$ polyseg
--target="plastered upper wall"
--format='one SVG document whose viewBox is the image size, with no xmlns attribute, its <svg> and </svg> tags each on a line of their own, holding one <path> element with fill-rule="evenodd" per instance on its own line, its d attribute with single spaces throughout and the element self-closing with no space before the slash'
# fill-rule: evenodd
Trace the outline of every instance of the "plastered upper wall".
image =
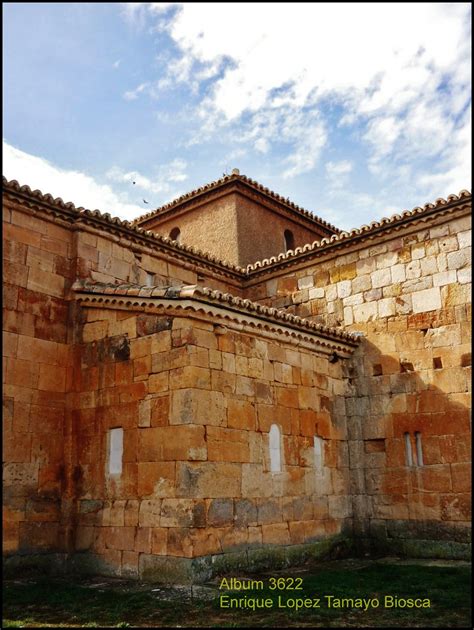
<svg viewBox="0 0 474 630">
<path fill-rule="evenodd" d="M 320 239 L 328 234 L 322 230 L 312 229 L 299 222 L 290 220 L 289 218 L 270 211 L 264 206 L 245 196 L 239 195 L 236 204 L 240 266 L 245 266 L 259 260 L 273 256 L 286 251 L 284 235 L 285 230 L 290 230 L 294 239 L 294 248 Z"/>
<path fill-rule="evenodd" d="M 188 212 L 176 215 L 171 218 L 158 221 L 148 228 L 155 232 L 164 236 L 170 236 L 170 232 L 177 227 L 181 231 L 180 241 L 214 255 L 220 260 L 225 260 L 236 265 L 241 265 L 239 251 L 239 241 L 237 237 L 237 222 L 236 207 L 237 195 L 232 193 L 202 205 Z"/>
<path fill-rule="evenodd" d="M 292 219 L 290 215 L 283 215 L 241 193 L 228 193 L 216 199 L 212 199 L 186 211 L 174 210 L 172 219 L 158 216 L 147 225 L 148 229 L 167 237 L 175 227 L 181 231 L 180 242 L 191 245 L 233 264 L 243 267 L 262 259 L 286 251 L 284 236 L 285 229 L 293 233 L 295 248 L 325 236 L 328 232 L 298 218 Z"/>
</svg>

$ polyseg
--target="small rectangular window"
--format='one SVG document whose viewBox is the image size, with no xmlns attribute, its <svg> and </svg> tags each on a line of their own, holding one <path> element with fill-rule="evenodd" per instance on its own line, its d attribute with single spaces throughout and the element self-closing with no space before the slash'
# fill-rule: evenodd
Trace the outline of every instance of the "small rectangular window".
<svg viewBox="0 0 474 630">
<path fill-rule="evenodd" d="M 150 272 L 146 272 L 146 278 L 145 283 L 147 287 L 150 287 L 155 286 L 155 274 Z"/>
<path fill-rule="evenodd" d="M 270 429 L 269 436 L 269 444 L 270 466 L 270 472 L 281 472 L 281 443 L 280 430 L 277 425 L 273 424 Z"/>
<path fill-rule="evenodd" d="M 417 455 L 417 465 L 419 466 L 423 466 L 423 454 L 422 450 L 421 433 L 419 432 L 415 432 L 416 453 Z"/>
<path fill-rule="evenodd" d="M 407 431 L 404 435 L 405 439 L 406 457 L 406 462 L 409 467 L 413 466 L 413 460 L 412 447 L 411 442 L 410 435 Z"/>
<path fill-rule="evenodd" d="M 318 436 L 314 436 L 314 454 L 315 468 L 318 473 L 322 472 L 324 464 L 324 443 L 322 439 Z"/>
<path fill-rule="evenodd" d="M 122 472 L 123 444 L 123 428 L 114 428 L 109 431 L 109 467 L 108 465 L 109 474 L 114 475 L 120 475 Z"/>
</svg>

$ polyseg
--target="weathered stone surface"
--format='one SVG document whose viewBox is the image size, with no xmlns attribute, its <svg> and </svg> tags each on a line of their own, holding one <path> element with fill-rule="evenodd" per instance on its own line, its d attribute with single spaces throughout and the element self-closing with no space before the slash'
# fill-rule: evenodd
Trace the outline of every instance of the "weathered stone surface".
<svg viewBox="0 0 474 630">
<path fill-rule="evenodd" d="M 470 514 L 469 390 L 470 386 L 470 230 L 464 207 L 405 216 L 393 231 L 386 221 L 374 231 L 329 242 L 249 272 L 247 276 L 168 243 L 154 244 L 148 235 L 89 216 L 86 223 L 63 220 L 60 204 L 55 215 L 43 211 L 39 198 L 25 205 L 26 189 L 17 198 L 10 190 L 6 204 L 4 351 L 4 428 L 5 552 L 12 557 L 54 556 L 75 548 L 78 565 L 91 572 L 136 577 L 161 575 L 164 582 L 209 579 L 213 572 L 284 566 L 348 546 L 331 538 L 341 532 L 404 554 L 462 557 L 468 545 L 467 524 Z M 308 327 L 301 336 L 297 321 L 278 317 L 271 323 L 257 306 L 239 312 L 242 305 L 218 294 L 192 295 L 196 283 L 326 325 L 362 333 L 352 357 L 325 327 L 317 334 Z M 201 230 L 207 244 L 222 220 L 219 245 L 234 255 L 266 252 L 261 236 L 262 219 L 246 232 L 246 243 L 228 238 L 236 192 L 230 205 L 222 194 L 216 226 Z M 120 471 L 111 472 L 110 429 L 124 429 Z M 292 209 L 285 206 L 263 237 L 277 236 L 279 249 Z M 270 210 L 249 199 L 239 208 L 248 221 L 269 216 Z M 81 280 L 106 283 L 102 289 L 70 290 L 76 275 Z M 186 222 L 208 203 L 203 196 L 198 206 L 179 216 L 185 236 Z M 295 246 L 305 243 L 301 216 L 294 228 Z M 270 429 L 275 424 L 279 438 L 271 444 Z M 155 287 L 143 287 L 151 273 Z"/>
</svg>

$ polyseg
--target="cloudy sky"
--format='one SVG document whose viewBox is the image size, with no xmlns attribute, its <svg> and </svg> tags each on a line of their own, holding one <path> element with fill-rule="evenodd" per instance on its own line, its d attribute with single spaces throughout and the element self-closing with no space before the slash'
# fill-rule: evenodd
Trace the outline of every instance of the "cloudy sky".
<svg viewBox="0 0 474 630">
<path fill-rule="evenodd" d="M 4 3 L 4 176 L 78 204 L 130 219 L 217 178 L 234 168 L 345 230 L 470 187 L 470 4 L 333 3 Z"/>
</svg>

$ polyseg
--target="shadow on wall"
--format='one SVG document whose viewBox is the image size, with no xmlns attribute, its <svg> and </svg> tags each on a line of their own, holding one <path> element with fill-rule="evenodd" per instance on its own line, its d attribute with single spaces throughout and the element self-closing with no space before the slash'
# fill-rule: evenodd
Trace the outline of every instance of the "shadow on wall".
<svg viewBox="0 0 474 630">
<path fill-rule="evenodd" d="M 464 556 L 466 543 L 470 540 L 471 490 L 470 416 L 468 406 L 471 354 L 461 354 L 455 349 L 422 348 L 406 353 L 410 360 L 384 354 L 371 342 L 364 340 L 349 371 L 349 382 L 352 392 L 346 399 L 351 473 L 353 480 L 355 534 L 371 546 L 383 547 L 384 551 L 397 549 L 410 555 Z M 427 541 L 445 541 L 447 547 L 431 544 Z"/>
</svg>

